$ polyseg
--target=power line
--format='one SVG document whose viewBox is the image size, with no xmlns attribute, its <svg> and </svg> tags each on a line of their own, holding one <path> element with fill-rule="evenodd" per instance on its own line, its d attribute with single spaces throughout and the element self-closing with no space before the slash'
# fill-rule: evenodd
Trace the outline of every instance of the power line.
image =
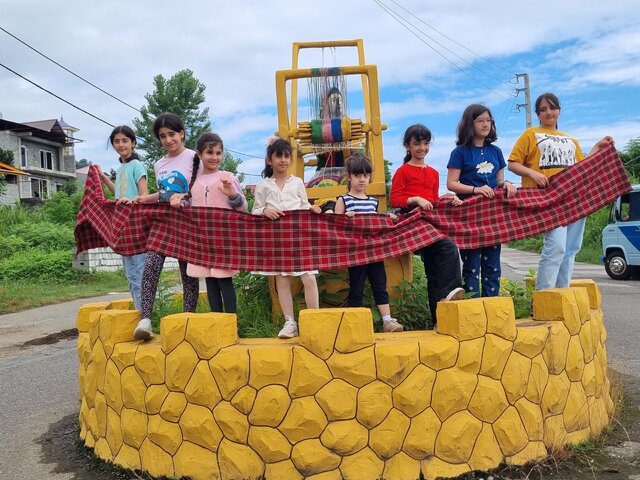
<svg viewBox="0 0 640 480">
<path fill-rule="evenodd" d="M 71 74 L 105 94 L 128 107 L 140 113 L 140 110 L 115 96 L 108 92 L 86 79 L 67 68 L 38 50 L 19 38 L 0 26 L 0 30 L 1 30 L 13 38 L 27 47 L 61 68 Z"/>
<path fill-rule="evenodd" d="M 245 156 L 264 160 L 264 157 L 260 156 L 252 155 L 253 154 L 248 154 L 230 149 L 229 148 L 225 148 L 225 150 L 226 150 L 233 153 Z"/>
<path fill-rule="evenodd" d="M 36 83 L 28 78 L 24 76 L 12 69 L 1 63 L 0 62 L 0 66 L 1 66 L 14 74 L 49 94 L 69 105 L 99 121 L 113 128 L 116 127 L 108 122 L 102 119 L 82 108 L 70 102 L 56 94 Z"/>
<path fill-rule="evenodd" d="M 481 55 L 472 50 L 448 36 L 431 25 L 427 23 L 394 0 L 389 0 L 393 3 L 406 12 L 411 15 L 423 24 L 449 40 L 455 44 L 461 47 L 474 55 L 489 64 L 497 67 L 512 75 L 516 75 L 515 73 L 500 65 L 492 62 Z"/>
<path fill-rule="evenodd" d="M 141 114 L 139 109 L 122 100 L 69 69 L 32 46 L 7 30 L 0 25 L 0 30 L 7 34 L 25 46 L 74 76 L 103 93 L 117 101 Z M 4 65 L 0 64 L 5 68 L 20 77 L 37 87 L 88 115 L 112 127 L 115 126 L 64 99 Z M 228 151 L 248 157 L 263 159 L 263 157 L 244 153 L 239 151 L 232 150 L 227 148 Z M 248 176 L 253 174 L 244 174 Z"/>
<path fill-rule="evenodd" d="M 471 74 L 464 70 L 442 53 L 426 41 L 419 35 L 406 25 L 408 24 L 417 31 L 460 59 L 464 62 L 480 71 L 482 73 L 491 76 L 491 75 L 481 71 L 475 66 L 455 53 L 421 30 L 412 23 L 391 9 L 379 0 L 372 0 L 395 20 L 418 39 L 455 68 L 488 90 L 507 101 L 509 99 L 501 94 L 471 75 Z M 498 78 L 496 79 L 502 83 L 506 83 Z"/>
</svg>

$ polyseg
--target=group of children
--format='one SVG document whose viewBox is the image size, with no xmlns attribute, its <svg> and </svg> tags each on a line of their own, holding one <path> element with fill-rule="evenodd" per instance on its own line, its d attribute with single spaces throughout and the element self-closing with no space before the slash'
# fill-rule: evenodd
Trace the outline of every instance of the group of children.
<svg viewBox="0 0 640 480">
<path fill-rule="evenodd" d="M 247 202 L 236 176 L 220 170 L 224 148 L 221 137 L 207 132 L 199 138 L 195 152 L 184 147 L 185 127 L 178 115 L 167 113 L 158 116 L 153 125 L 154 133 L 167 153 L 154 166 L 159 192 L 148 194 L 145 169 L 135 153 L 136 135 L 128 126 L 116 127 L 108 139 L 121 159 L 115 183 L 101 171 L 102 179 L 120 203 L 166 202 L 177 209 L 187 205 L 247 210 Z M 446 196 L 455 207 L 461 205 L 466 198 L 476 195 L 493 198 L 497 188 L 504 188 L 507 198 L 515 195 L 518 189 L 504 178 L 505 160 L 500 149 L 492 143 L 497 140 L 495 123 L 490 110 L 485 105 L 473 104 L 466 108 L 457 127 L 457 141 L 448 163 L 447 188 L 455 194 Z M 459 300 L 469 296 L 495 296 L 499 294 L 500 264 L 500 245 L 461 250 L 447 237 L 419 250 L 426 272 L 429 307 L 433 321 L 437 322 L 436 307 L 440 300 Z M 508 159 L 508 169 L 522 178 L 523 187 L 547 188 L 550 177 L 585 158 L 577 140 L 558 130 L 560 103 L 553 93 L 545 93 L 536 100 L 535 107 L 541 126 L 529 128 L 518 138 Z M 393 177 L 389 204 L 403 214 L 415 209 L 431 210 L 439 199 L 439 173 L 425 162 L 432 139 L 430 129 L 417 123 L 406 130 L 403 141 L 407 154 Z M 317 214 L 322 213 L 318 206 L 310 204 L 302 179 L 289 174 L 292 146 L 283 139 L 272 137 L 268 142 L 262 180 L 256 187 L 252 213 L 277 221 L 288 210 L 309 210 Z M 535 289 L 568 287 L 576 254 L 581 246 L 585 222 L 581 220 L 545 233 Z M 141 311 L 141 319 L 134 332 L 135 339 L 149 339 L 152 335 L 150 318 L 165 257 L 155 252 L 122 258 L 129 283 L 135 307 Z M 236 313 L 236 297 L 232 279 L 236 271 L 198 266 L 179 261 L 184 293 L 184 311 L 194 312 L 199 294 L 199 277 L 205 278 L 210 309 L 215 312 Z M 368 277 L 383 322 L 383 332 L 403 331 L 402 325 L 391 317 L 384 262 L 348 267 L 350 288 L 348 307 L 362 307 L 365 281 Z M 348 192 L 336 200 L 335 213 L 349 216 L 378 213 L 378 200 L 365 194 L 373 172 L 370 160 L 362 154 L 354 154 L 346 162 Z M 319 308 L 319 294 L 314 271 L 300 272 L 252 272 L 274 276 L 279 301 L 285 320 L 279 338 L 290 338 L 298 335 L 291 291 L 291 277 L 298 276 L 302 280 L 307 308 Z M 591 153 L 614 143 L 612 137 L 604 137 L 592 148 Z"/>
</svg>

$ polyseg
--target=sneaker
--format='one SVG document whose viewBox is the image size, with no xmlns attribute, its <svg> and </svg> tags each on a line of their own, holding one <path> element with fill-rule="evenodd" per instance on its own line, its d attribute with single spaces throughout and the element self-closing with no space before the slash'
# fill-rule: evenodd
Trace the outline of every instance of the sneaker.
<svg viewBox="0 0 640 480">
<path fill-rule="evenodd" d="M 299 335 L 298 326 L 296 322 L 292 318 L 287 318 L 283 326 L 278 335 L 278 338 L 285 339 L 296 337 Z"/>
<path fill-rule="evenodd" d="M 142 318 L 138 323 L 134 331 L 134 338 L 137 340 L 147 340 L 153 337 L 152 327 L 151 324 L 151 320 L 147 318 Z"/>
<path fill-rule="evenodd" d="M 446 296 L 444 300 L 446 301 L 459 300 L 463 300 L 465 295 L 465 291 L 462 287 L 458 287 L 453 290 Z"/>
<path fill-rule="evenodd" d="M 399 332 L 403 331 L 403 327 L 397 320 L 392 318 L 391 320 L 383 322 L 383 332 L 387 333 L 394 332 Z"/>
</svg>

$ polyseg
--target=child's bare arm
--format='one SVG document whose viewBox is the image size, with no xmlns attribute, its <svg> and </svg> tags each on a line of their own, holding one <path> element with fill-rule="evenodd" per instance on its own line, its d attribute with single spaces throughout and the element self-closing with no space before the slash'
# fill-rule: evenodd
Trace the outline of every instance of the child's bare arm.
<svg viewBox="0 0 640 480">
<path fill-rule="evenodd" d="M 508 160 L 508 169 L 512 172 L 522 177 L 528 177 L 532 179 L 536 184 L 540 188 L 545 188 L 549 186 L 549 181 L 547 177 L 543 174 L 527 167 L 516 161 Z"/>
<path fill-rule="evenodd" d="M 610 145 L 615 145 L 614 139 L 610 136 L 605 136 L 595 144 L 591 150 L 588 155 L 590 155 L 593 153 L 597 152 L 597 151 Z"/>
<path fill-rule="evenodd" d="M 147 195 L 149 194 L 146 176 L 142 176 L 138 181 L 138 187 L 139 195 Z"/>
<path fill-rule="evenodd" d="M 98 169 L 101 180 L 103 184 L 107 186 L 107 188 L 112 192 L 110 193 L 115 193 L 115 186 L 113 182 L 109 176 L 104 173 L 99 165 L 95 165 Z"/>
<path fill-rule="evenodd" d="M 156 193 L 145 195 L 139 195 L 135 197 L 134 196 L 133 203 L 157 203 L 159 200 L 159 194 L 157 191 Z"/>
</svg>

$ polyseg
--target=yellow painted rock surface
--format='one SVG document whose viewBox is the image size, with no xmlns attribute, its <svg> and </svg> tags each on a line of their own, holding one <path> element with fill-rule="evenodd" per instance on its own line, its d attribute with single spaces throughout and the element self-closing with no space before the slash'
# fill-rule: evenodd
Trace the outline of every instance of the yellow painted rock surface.
<svg viewBox="0 0 640 480">
<path fill-rule="evenodd" d="M 612 406 L 607 375 L 606 334 L 597 285 L 590 281 L 577 281 L 574 288 L 534 292 L 534 318 L 515 321 L 511 298 L 500 297 L 439 303 L 439 331 L 374 334 L 369 310 L 337 308 L 301 311 L 299 339 L 237 339 L 235 314 L 176 314 L 161 319 L 161 335 L 147 342 L 132 341 L 131 332 L 140 315 L 125 302 L 86 305 L 78 311 L 79 343 L 80 437 L 98 456 L 127 468 L 142 469 L 152 476 L 185 477 L 196 479 L 352 479 L 363 480 L 453 477 L 472 470 L 490 470 L 505 462 L 518 465 L 543 459 L 550 449 L 598 435 L 608 423 Z"/>
</svg>

